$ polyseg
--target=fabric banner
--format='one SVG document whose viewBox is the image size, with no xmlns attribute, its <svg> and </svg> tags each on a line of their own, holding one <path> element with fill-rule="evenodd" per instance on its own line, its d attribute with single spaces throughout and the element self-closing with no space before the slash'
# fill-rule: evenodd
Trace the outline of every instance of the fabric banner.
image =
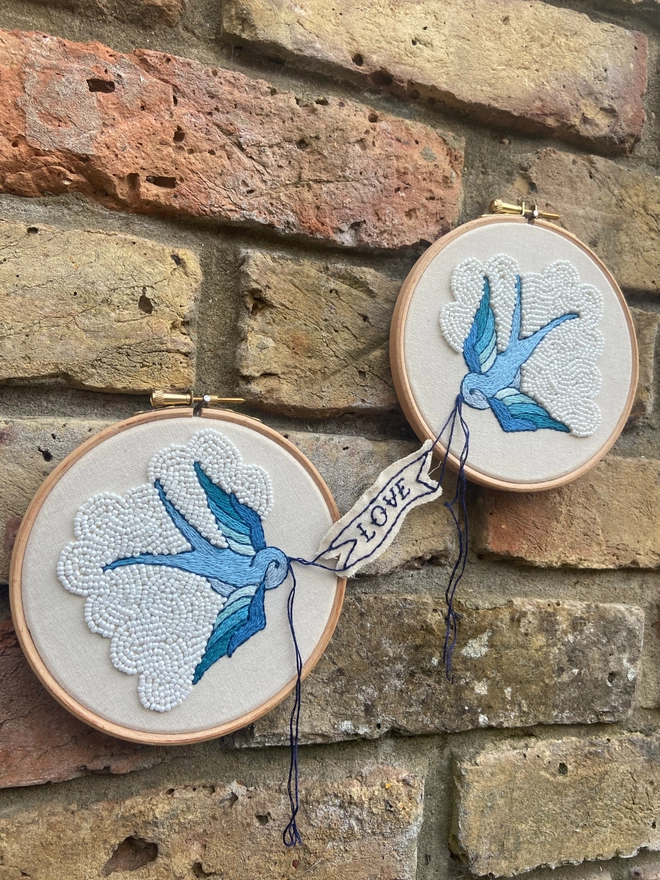
<svg viewBox="0 0 660 880">
<path fill-rule="evenodd" d="M 433 458 L 433 442 L 429 440 L 420 449 L 392 464 L 382 472 L 377 480 L 360 498 L 356 503 L 327 533 L 321 542 L 317 557 L 338 557 L 336 571 L 349 577 L 354 575 L 361 567 L 377 558 L 390 546 L 409 511 L 440 496 L 442 492 L 439 482 L 428 477 Z"/>
</svg>

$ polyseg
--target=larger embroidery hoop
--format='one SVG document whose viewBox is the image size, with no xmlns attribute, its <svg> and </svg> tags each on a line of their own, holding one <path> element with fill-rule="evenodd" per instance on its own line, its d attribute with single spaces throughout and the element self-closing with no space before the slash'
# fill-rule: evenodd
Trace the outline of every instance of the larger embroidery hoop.
<svg viewBox="0 0 660 880">
<path fill-rule="evenodd" d="M 596 334 L 586 345 L 586 361 L 602 375 L 601 391 L 589 398 L 600 412 L 600 423 L 594 428 L 594 420 L 587 424 L 588 437 L 551 429 L 509 432 L 502 429 L 491 408 L 479 409 L 464 404 L 463 412 L 470 430 L 470 447 L 465 473 L 470 480 L 493 488 L 524 492 L 548 489 L 564 484 L 584 473 L 606 454 L 618 437 L 629 415 L 637 383 L 637 346 L 631 317 L 622 293 L 610 272 L 589 248 L 562 228 L 539 219 L 532 223 L 521 217 L 486 216 L 465 224 L 434 243 L 417 262 L 404 283 L 395 308 L 390 339 L 390 355 L 395 386 L 403 411 L 420 439 L 435 441 L 452 409 L 469 369 L 460 348 L 462 336 L 472 326 L 484 288 L 475 289 L 480 264 L 483 274 L 502 275 L 501 288 L 509 298 L 509 315 L 503 307 L 496 316 L 498 347 L 493 356 L 507 347 L 501 343 L 510 327 L 515 304 L 516 266 L 521 279 L 523 305 L 527 293 L 527 311 L 535 306 L 530 292 L 541 291 L 553 272 L 584 288 L 585 303 L 589 288 L 602 298 L 602 318 L 595 322 L 603 343 L 600 353 Z M 563 313 L 568 324 L 570 308 L 559 309 L 533 324 L 533 314 L 525 319 L 524 307 L 521 337 L 532 334 L 525 323 L 536 328 Z M 462 437 L 451 444 L 447 464 L 458 470 Z M 466 300 L 463 318 L 450 315 L 464 294 Z M 446 437 L 436 444 L 436 454 L 444 455 L 447 444 Z M 497 278 L 490 278 L 491 288 L 498 287 Z M 452 323 L 457 328 L 451 343 Z"/>
<path fill-rule="evenodd" d="M 55 572 L 63 548 L 74 538 L 73 525 L 76 512 L 95 494 L 112 492 L 120 496 L 149 481 L 148 471 L 155 454 L 167 447 L 183 448 L 201 431 L 218 431 L 239 454 L 239 467 L 266 469 L 272 483 L 273 506 L 263 524 L 267 546 L 283 548 L 288 556 L 311 556 L 321 537 L 339 516 L 329 490 L 314 467 L 292 443 L 263 424 L 233 412 L 206 410 L 194 418 L 190 408 L 141 414 L 106 429 L 79 447 L 52 472 L 35 496 L 17 536 L 10 577 L 10 598 L 16 631 L 28 661 L 45 687 L 63 706 L 86 723 L 110 735 L 140 743 L 171 745 L 197 742 L 224 735 L 253 722 L 283 700 L 296 686 L 296 662 L 287 613 L 290 580 L 265 593 L 266 626 L 234 651 L 231 657 L 225 656 L 208 669 L 181 704 L 170 711 L 149 711 L 138 699 L 137 677 L 118 670 L 110 661 L 110 640 L 87 628 L 83 612 L 85 599 L 64 589 Z M 329 571 L 312 567 L 299 574 L 294 613 L 295 630 L 303 661 L 302 678 L 313 668 L 330 639 L 341 610 L 346 580 Z M 257 507 L 248 490 L 243 501 Z"/>
</svg>

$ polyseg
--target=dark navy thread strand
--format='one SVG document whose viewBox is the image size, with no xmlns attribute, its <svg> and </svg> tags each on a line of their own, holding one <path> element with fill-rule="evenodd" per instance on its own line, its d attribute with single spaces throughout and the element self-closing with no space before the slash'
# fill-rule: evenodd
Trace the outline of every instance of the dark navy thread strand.
<svg viewBox="0 0 660 880">
<path fill-rule="evenodd" d="M 456 591 L 466 569 L 469 541 L 469 531 L 466 498 L 467 482 L 465 467 L 469 452 L 469 430 L 462 413 L 463 397 L 459 394 L 452 412 L 433 445 L 438 442 L 449 425 L 449 436 L 442 462 L 439 480 L 443 479 L 457 422 L 463 434 L 463 444 L 459 458 L 459 467 L 455 494 L 451 501 L 444 502 L 452 517 L 458 537 L 458 555 L 449 579 L 445 594 L 447 607 L 445 640 L 443 648 L 443 659 L 448 680 L 453 681 L 452 663 L 453 653 L 457 641 L 459 616 L 454 609 L 454 599 Z"/>
<path fill-rule="evenodd" d="M 456 590 L 463 576 L 467 561 L 469 537 L 466 498 L 467 479 L 464 471 L 469 452 L 469 430 L 462 413 L 463 397 L 459 394 L 452 412 L 434 441 L 430 451 L 434 449 L 449 428 L 449 434 L 444 455 L 441 462 L 438 486 L 442 484 L 452 444 L 458 423 L 465 439 L 459 458 L 459 468 L 455 493 L 451 502 L 445 502 L 457 531 L 459 548 L 458 557 L 453 568 L 445 594 L 447 607 L 445 639 L 443 649 L 443 659 L 448 680 L 453 681 L 452 657 L 458 634 L 458 617 L 453 604 Z M 294 693 L 294 702 L 289 721 L 290 763 L 287 788 L 291 813 L 290 819 L 283 833 L 283 842 L 288 848 L 302 844 L 302 837 L 297 826 L 297 817 L 299 810 L 299 779 L 298 754 L 301 701 L 302 661 L 294 626 L 293 611 L 297 583 L 292 563 L 311 566 L 335 573 L 341 574 L 343 570 L 318 562 L 327 550 L 310 560 L 299 557 L 289 557 L 288 573 L 292 579 L 292 585 L 287 602 L 287 614 L 295 651 L 296 665 L 296 683 Z M 386 537 L 395 526 L 396 520 L 387 532 Z"/>
<path fill-rule="evenodd" d="M 442 485 L 454 436 L 462 431 L 463 437 L 463 444 L 459 457 L 459 467 L 455 494 L 451 501 L 444 502 L 451 515 L 458 536 L 458 555 L 452 570 L 445 593 L 447 607 L 445 640 L 443 647 L 443 659 L 448 680 L 453 681 L 452 658 L 458 635 L 458 623 L 459 617 L 454 608 L 454 599 L 457 588 L 464 574 L 467 562 L 469 539 L 469 532 L 466 499 L 467 481 L 465 469 L 469 452 L 469 429 L 463 415 L 463 396 L 459 393 L 452 411 L 432 444 L 430 452 L 436 447 L 448 430 L 449 435 L 446 441 L 444 454 L 440 463 L 440 472 L 437 479 L 438 487 Z M 296 562 L 302 565 L 315 567 L 341 574 L 343 569 L 323 564 L 318 561 L 328 552 L 326 550 L 309 560 L 298 557 L 291 558 L 289 562 Z M 386 532 L 378 547 L 382 544 L 396 524 L 396 520 Z M 397 475 L 409 466 L 407 464 Z"/>
<path fill-rule="evenodd" d="M 294 704 L 292 708 L 289 725 L 290 751 L 290 764 L 288 778 L 287 789 L 291 812 L 290 819 L 283 833 L 283 841 L 286 847 L 294 847 L 302 843 L 302 837 L 297 826 L 297 815 L 299 811 L 299 779 L 298 756 L 299 732 L 301 703 L 302 659 L 295 631 L 293 614 L 296 588 L 297 584 L 295 574 L 290 559 L 288 568 L 288 572 L 292 580 L 292 585 L 287 601 L 287 613 L 290 629 L 295 651 L 296 669 L 296 682 L 294 692 Z"/>
</svg>

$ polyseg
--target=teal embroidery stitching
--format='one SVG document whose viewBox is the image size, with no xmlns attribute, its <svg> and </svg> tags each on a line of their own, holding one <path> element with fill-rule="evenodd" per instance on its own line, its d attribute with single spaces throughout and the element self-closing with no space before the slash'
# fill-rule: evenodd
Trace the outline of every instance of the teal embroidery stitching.
<svg viewBox="0 0 660 880">
<path fill-rule="evenodd" d="M 604 340 L 597 326 L 602 317 L 603 305 L 601 293 L 591 285 L 581 284 L 577 270 L 568 261 L 555 261 L 542 272 L 521 274 L 516 261 L 502 253 L 484 263 L 469 258 L 454 269 L 451 286 L 455 301 L 442 308 L 440 320 L 443 335 L 452 348 L 463 355 L 468 371 L 461 383 L 460 394 L 466 404 L 477 409 L 490 409 L 505 432 L 521 432 L 548 429 L 584 437 L 592 435 L 600 423 L 600 411 L 592 399 L 599 393 L 601 377 L 595 364 L 603 349 Z"/>
<path fill-rule="evenodd" d="M 94 497 L 79 510 L 74 526 L 77 539 L 63 550 L 58 565 L 58 577 L 66 590 L 86 597 L 85 618 L 90 630 L 111 639 L 111 663 L 122 672 L 140 675 L 138 691 L 142 706 L 161 713 L 180 705 L 207 670 L 222 657 L 231 657 L 238 648 L 266 626 L 264 591 L 277 588 L 287 577 L 290 560 L 280 549 L 266 545 L 262 521 L 272 507 L 272 485 L 264 469 L 244 464 L 236 447 L 220 433 L 209 429 L 196 433 L 186 446 L 171 446 L 154 455 L 148 470 L 151 483 L 131 490 L 122 497 L 107 492 Z"/>
</svg>

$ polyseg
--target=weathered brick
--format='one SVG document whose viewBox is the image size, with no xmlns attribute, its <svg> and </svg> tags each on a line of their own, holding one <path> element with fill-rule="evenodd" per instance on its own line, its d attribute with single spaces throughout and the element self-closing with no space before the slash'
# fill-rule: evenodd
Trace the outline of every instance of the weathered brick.
<svg viewBox="0 0 660 880">
<path fill-rule="evenodd" d="M 631 313 L 633 319 L 639 352 L 639 375 L 638 384 L 629 419 L 633 422 L 649 415 L 653 412 L 654 402 L 654 370 L 655 350 L 658 326 L 660 315 L 640 309 L 632 308 Z"/>
<path fill-rule="evenodd" d="M 0 472 L 2 476 L 2 491 L 0 495 L 0 582 L 7 582 L 9 571 L 9 561 L 18 529 L 29 503 L 46 476 L 71 452 L 84 441 L 103 428 L 108 426 L 109 422 L 93 421 L 45 419 L 0 420 Z"/>
<path fill-rule="evenodd" d="M 201 275 L 198 259 L 189 251 L 119 234 L 77 229 L 66 231 L 46 226 L 32 226 L 0 220 L 0 296 L 3 302 L 0 317 L 0 381 L 18 380 L 22 383 L 53 377 L 78 386 L 108 391 L 143 392 L 153 387 L 155 380 L 166 387 L 188 387 L 193 384 L 195 371 L 194 317 Z"/>
<path fill-rule="evenodd" d="M 562 225 L 592 248 L 604 262 L 624 289 L 653 293 L 660 293 L 660 216 L 657 207 L 660 202 L 660 177 L 639 170 L 625 168 L 609 160 L 592 156 L 576 156 L 548 149 L 541 152 L 528 169 L 519 175 L 509 195 L 513 198 L 523 196 L 537 203 L 540 207 L 560 214 Z"/>
<path fill-rule="evenodd" d="M 510 876 L 543 865 L 555 866 L 591 860 L 633 855 L 641 848 L 660 850 L 660 830 L 655 826 L 660 806 L 660 737 L 632 733 L 621 737 L 518 742 L 488 747 L 470 757 L 458 760 L 455 766 L 456 801 L 452 839 L 454 848 L 463 855 L 473 873 L 480 875 Z"/>
<path fill-rule="evenodd" d="M 660 880 L 660 864 L 658 863 L 657 858 L 652 864 L 642 864 L 633 866 L 628 873 L 629 880 Z"/>
<path fill-rule="evenodd" d="M 646 85 L 646 36 L 609 24 L 594 22 L 586 15 L 533 0 L 500 0 L 496 3 L 455 0 L 381 4 L 375 16 L 372 5 L 337 0 L 330 6 L 320 0 L 281 0 L 276 4 L 263 0 L 225 0 L 223 7 L 223 30 L 232 39 L 250 42 L 283 56 L 375 86 L 382 86 L 405 96 L 431 98 L 487 122 L 587 143 L 604 150 L 629 150 L 640 137 L 644 116 L 642 100 Z"/>
<path fill-rule="evenodd" d="M 357 436 L 328 435 L 290 431 L 286 436 L 311 459 L 326 481 L 342 513 L 347 512 L 364 491 L 376 480 L 380 472 L 398 459 L 408 455 L 417 448 L 419 444 L 396 441 L 373 441 Z M 455 548 L 454 526 L 441 498 L 412 510 L 407 516 L 393 543 L 383 555 L 360 570 L 360 575 L 384 575 L 398 568 L 415 566 L 430 559 L 446 560 Z M 444 490 L 449 491 L 449 484 Z"/>
<path fill-rule="evenodd" d="M 244 307 L 240 320 L 242 340 L 236 354 L 242 395 L 268 409 L 299 415 L 327 416 L 348 412 L 391 410 L 398 405 L 390 371 L 388 350 L 391 316 L 401 283 L 375 270 L 260 253 L 247 253 L 240 272 Z"/>
<path fill-rule="evenodd" d="M 646 626 L 641 669 L 641 675 L 634 702 L 635 708 L 656 709 L 660 707 L 660 603 L 654 575 L 650 585 L 651 592 L 646 610 Z M 626 584 L 622 587 L 627 588 Z"/>
<path fill-rule="evenodd" d="M 265 83 L 228 70 L 205 68 L 197 62 L 145 50 L 124 56 L 98 44 L 77 44 L 45 35 L 0 31 L 0 188 L 24 196 L 79 191 L 111 208 L 140 212 L 173 214 L 249 225 L 351 245 L 397 247 L 435 238 L 457 219 L 461 195 L 462 146 L 425 125 L 379 113 L 358 103 L 332 98 L 307 104 Z"/>
<path fill-rule="evenodd" d="M 220 876 L 229 880 L 294 877 L 309 873 L 319 880 L 341 877 L 350 880 L 415 880 L 417 842 L 422 816 L 422 782 L 405 771 L 382 766 L 336 782 L 306 781 L 301 786 L 302 812 L 298 819 L 306 845 L 293 853 L 284 847 L 281 835 L 290 815 L 285 786 L 266 781 L 251 789 L 238 782 L 173 787 L 139 794 L 125 800 L 97 802 L 85 807 L 44 804 L 0 820 L 0 842 L 5 867 L 0 870 L 6 880 L 27 876 L 35 880 L 52 880 L 53 876 L 76 880 L 134 871 L 149 864 L 139 875 L 159 880 L 178 878 Z"/>
<path fill-rule="evenodd" d="M 323 658 L 304 683 L 301 723 L 301 742 L 314 743 L 360 738 L 375 739 L 393 730 L 411 734 L 429 734 L 488 726 L 511 727 L 538 724 L 612 722 L 628 715 L 635 690 L 643 632 L 643 612 L 634 606 L 516 600 L 501 608 L 482 610 L 464 609 L 454 663 L 455 684 L 447 683 L 441 659 L 444 630 L 444 605 L 426 596 L 369 595 L 347 598 L 336 632 Z M 167 749 L 132 746 L 91 730 L 55 703 L 35 678 L 18 645 L 9 619 L 0 625 L 0 779 L 5 787 L 60 781 L 99 769 L 121 774 L 171 758 Z M 246 746 L 285 745 L 288 741 L 289 701 L 229 740 L 228 745 Z"/>
<path fill-rule="evenodd" d="M 324 742 L 355 738 L 375 739 L 393 731 L 413 736 L 482 727 L 512 727 L 545 724 L 612 722 L 629 714 L 636 683 L 643 633 L 643 611 L 633 606 L 515 599 L 503 607 L 481 610 L 463 608 L 453 666 L 454 682 L 448 684 L 441 655 L 445 636 L 444 600 L 425 596 L 364 595 L 347 597 L 335 634 L 322 659 L 304 682 L 300 733 L 303 742 Z M 288 742 L 288 720 L 291 708 L 289 700 L 233 738 L 237 746 L 276 745 Z"/>
<path fill-rule="evenodd" d="M 35 2 L 48 6 L 72 10 L 79 14 L 92 16 L 96 18 L 115 18 L 126 21 L 139 23 L 145 26 L 161 23 L 174 27 L 180 19 L 186 5 L 185 0 L 92 0 L 35 0 Z"/>
<path fill-rule="evenodd" d="M 101 734 L 75 718 L 52 698 L 35 677 L 21 650 L 10 619 L 0 622 L 0 787 L 26 786 L 47 782 L 58 782 L 95 771 L 122 773 L 149 766 L 165 758 L 167 750 L 130 744 Z"/>
<path fill-rule="evenodd" d="M 257 252 L 245 252 L 241 269 L 241 288 L 244 306 L 239 320 L 242 338 L 237 351 L 240 393 L 247 399 L 269 410 L 294 415 L 329 416 L 347 412 L 392 410 L 397 404 L 389 363 L 389 333 L 393 308 L 402 283 L 374 269 L 358 268 L 335 262 L 321 262 Z M 657 313 L 631 308 L 639 346 L 640 362 L 639 384 L 630 419 L 634 421 L 651 413 L 653 402 L 654 353 L 659 317 Z"/>
<path fill-rule="evenodd" d="M 562 488 L 530 494 L 486 491 L 481 494 L 479 525 L 476 538 L 477 551 L 523 560 L 534 565 L 602 569 L 631 567 L 660 568 L 660 461 L 609 456 L 584 475 Z"/>
</svg>

